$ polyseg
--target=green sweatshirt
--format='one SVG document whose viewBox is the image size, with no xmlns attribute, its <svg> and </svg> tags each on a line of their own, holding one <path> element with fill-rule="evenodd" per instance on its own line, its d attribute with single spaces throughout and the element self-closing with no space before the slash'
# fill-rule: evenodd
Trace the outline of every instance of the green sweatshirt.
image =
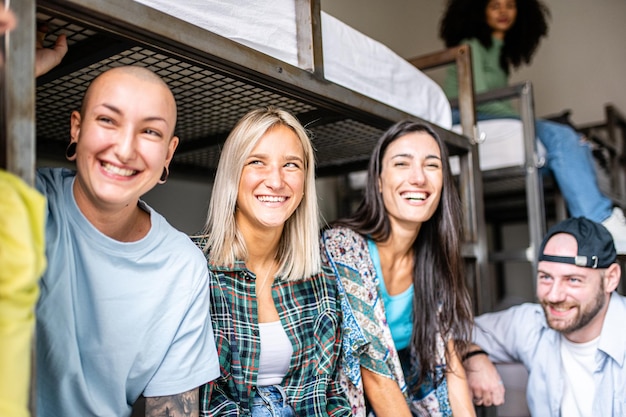
<svg viewBox="0 0 626 417">
<path fill-rule="evenodd" d="M 472 57 L 472 68 L 475 93 L 478 94 L 495 89 L 506 87 L 508 84 L 508 76 L 500 66 L 499 62 L 501 50 L 503 46 L 503 41 L 499 39 L 493 38 L 493 45 L 488 49 L 481 44 L 479 40 L 473 38 L 464 40 L 460 43 L 470 45 Z M 518 112 L 513 107 L 510 100 L 502 100 L 487 103 L 477 106 L 477 112 L 495 116 L 518 116 Z M 448 98 L 452 99 L 458 97 L 458 90 L 457 69 L 455 65 L 451 65 L 448 69 L 443 89 Z"/>
</svg>

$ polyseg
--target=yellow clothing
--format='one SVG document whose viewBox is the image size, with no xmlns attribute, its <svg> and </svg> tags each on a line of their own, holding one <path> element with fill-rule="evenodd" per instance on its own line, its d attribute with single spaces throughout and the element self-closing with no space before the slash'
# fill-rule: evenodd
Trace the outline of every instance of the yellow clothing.
<svg viewBox="0 0 626 417">
<path fill-rule="evenodd" d="M 35 321 L 34 308 L 39 294 L 38 281 L 46 266 L 44 247 L 45 231 L 45 199 L 41 194 L 14 175 L 0 170 L 0 417 L 29 417 L 28 404 L 30 382 L 31 344 Z"/>
</svg>

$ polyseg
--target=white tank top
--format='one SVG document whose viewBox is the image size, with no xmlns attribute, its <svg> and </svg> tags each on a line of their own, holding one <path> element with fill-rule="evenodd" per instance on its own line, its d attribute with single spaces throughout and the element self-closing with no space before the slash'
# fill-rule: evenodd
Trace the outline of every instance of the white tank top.
<svg viewBox="0 0 626 417">
<path fill-rule="evenodd" d="M 259 328 L 261 345 L 261 349 L 257 382 L 257 386 L 266 386 L 280 384 L 288 370 L 293 352 L 293 348 L 289 339 L 279 320 L 274 322 L 259 323 Z"/>
</svg>

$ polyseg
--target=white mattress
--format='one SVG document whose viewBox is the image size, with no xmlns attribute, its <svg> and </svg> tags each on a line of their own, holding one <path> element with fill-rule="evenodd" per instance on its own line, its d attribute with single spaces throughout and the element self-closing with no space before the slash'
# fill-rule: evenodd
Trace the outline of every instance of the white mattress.
<svg viewBox="0 0 626 417">
<path fill-rule="evenodd" d="M 479 146 L 479 164 L 481 171 L 485 171 L 514 166 L 523 166 L 525 162 L 522 121 L 514 119 L 494 119 L 492 120 L 480 121 L 477 123 L 479 134 L 484 134 L 484 140 Z M 541 143 L 537 140 L 537 151 L 540 163 L 545 157 L 546 151 Z M 460 171 L 458 157 L 452 157 L 450 160 L 453 173 L 456 174 Z M 458 125 L 453 125 L 452 130 L 460 133 L 462 128 Z"/>
<path fill-rule="evenodd" d="M 451 113 L 449 103 L 441 88 L 428 77 L 384 45 L 366 36 L 322 11 L 321 16 L 325 79 L 448 129 L 451 125 Z M 295 7 L 293 0 L 186 0 L 182 1 L 162 0 L 134 0 L 141 3 L 213 32 L 293 65 L 298 66 L 297 51 Z"/>
</svg>

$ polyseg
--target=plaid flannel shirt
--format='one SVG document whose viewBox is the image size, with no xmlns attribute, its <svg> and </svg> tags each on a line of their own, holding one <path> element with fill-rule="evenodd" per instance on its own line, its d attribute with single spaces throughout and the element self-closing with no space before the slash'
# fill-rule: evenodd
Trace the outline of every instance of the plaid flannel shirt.
<svg viewBox="0 0 626 417">
<path fill-rule="evenodd" d="M 338 360 L 341 348 L 341 310 L 336 295 L 336 279 L 326 268 L 321 274 L 289 283 L 277 278 L 272 287 L 272 292 L 281 322 L 293 346 L 293 354 L 289 369 L 282 383 L 289 401 L 298 416 L 351 416 L 350 406 L 338 380 Z M 221 377 L 201 387 L 201 416 L 249 416 L 258 373 L 260 350 L 260 339 L 255 291 L 255 275 L 245 267 L 244 262 L 237 262 L 233 268 L 213 265 L 208 265 L 213 273 L 211 281 L 211 316 L 220 363 Z"/>
</svg>

